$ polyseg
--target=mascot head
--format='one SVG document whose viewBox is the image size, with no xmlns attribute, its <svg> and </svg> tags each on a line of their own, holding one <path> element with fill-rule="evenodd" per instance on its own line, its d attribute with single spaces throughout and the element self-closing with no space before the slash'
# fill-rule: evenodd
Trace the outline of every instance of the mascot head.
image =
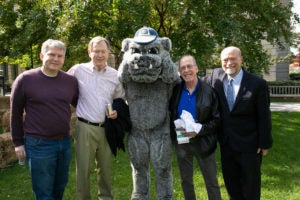
<svg viewBox="0 0 300 200">
<path fill-rule="evenodd" d="M 177 75 L 178 74 L 174 74 L 173 69 L 177 73 L 177 68 L 175 64 L 171 61 L 169 53 L 171 49 L 171 39 L 164 37 L 159 37 L 158 33 L 154 29 L 150 27 L 141 27 L 135 34 L 134 38 L 127 38 L 122 41 L 122 50 L 124 53 L 122 62 L 119 68 L 119 77 L 121 82 L 125 83 L 131 81 L 139 82 L 144 83 L 150 83 L 155 81 L 160 78 L 165 82 L 169 83 L 174 81 L 177 79 Z"/>
</svg>

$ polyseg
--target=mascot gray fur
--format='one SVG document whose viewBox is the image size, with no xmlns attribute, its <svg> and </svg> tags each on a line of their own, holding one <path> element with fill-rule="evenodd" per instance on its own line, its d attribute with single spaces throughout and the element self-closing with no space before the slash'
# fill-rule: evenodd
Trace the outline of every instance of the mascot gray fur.
<svg viewBox="0 0 300 200">
<path fill-rule="evenodd" d="M 158 200 L 169 200 L 173 199 L 173 189 L 171 163 L 172 165 L 172 145 L 170 135 L 170 123 L 168 111 L 169 101 L 174 84 L 179 81 L 179 77 L 177 67 L 172 61 L 169 53 L 171 49 L 171 40 L 166 37 L 159 37 L 156 31 L 149 27 L 143 27 L 136 32 L 134 38 L 127 38 L 122 41 L 122 50 L 124 53 L 122 62 L 119 67 L 118 72 L 119 79 L 123 83 L 125 90 L 130 113 L 130 117 L 132 124 L 132 128 L 128 136 L 128 152 L 132 167 L 133 189 L 131 200 L 150 200 L 149 190 L 150 176 L 149 167 L 151 161 L 155 174 L 155 187 Z"/>
</svg>

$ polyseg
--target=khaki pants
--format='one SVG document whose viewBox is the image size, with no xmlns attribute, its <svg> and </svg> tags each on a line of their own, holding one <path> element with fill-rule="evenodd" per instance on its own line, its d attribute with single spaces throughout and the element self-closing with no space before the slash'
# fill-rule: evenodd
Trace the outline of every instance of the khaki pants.
<svg viewBox="0 0 300 200">
<path fill-rule="evenodd" d="M 98 185 L 98 200 L 113 200 L 111 185 L 112 152 L 111 151 L 105 135 L 104 128 L 91 125 L 85 123 L 77 120 L 75 134 L 75 142 L 76 164 L 76 176 L 77 192 L 78 200 L 91 200 L 90 189 L 90 174 L 94 172 L 94 163 L 96 160 L 96 165 Z"/>
</svg>

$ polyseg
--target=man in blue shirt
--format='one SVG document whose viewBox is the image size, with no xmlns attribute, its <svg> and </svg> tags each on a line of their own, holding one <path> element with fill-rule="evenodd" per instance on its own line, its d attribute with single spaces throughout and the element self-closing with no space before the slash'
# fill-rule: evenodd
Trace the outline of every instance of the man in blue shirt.
<svg viewBox="0 0 300 200">
<path fill-rule="evenodd" d="M 218 107 L 218 102 L 214 92 L 211 87 L 204 82 L 197 76 L 198 68 L 194 57 L 190 55 L 184 55 L 179 61 L 179 72 L 183 81 L 174 87 L 173 93 L 171 98 L 170 105 L 171 121 L 178 120 L 184 110 L 190 113 L 200 129 L 198 132 L 181 132 L 184 136 L 188 137 L 187 143 L 181 143 L 177 141 L 174 122 L 171 125 L 171 135 L 175 143 L 176 154 L 181 177 L 181 183 L 185 198 L 188 200 L 196 200 L 193 181 L 193 157 L 195 157 L 198 163 L 205 181 L 207 191 L 209 200 L 217 200 L 221 199 L 220 190 L 216 175 L 217 172 L 214 152 L 216 148 L 216 135 L 215 131 L 218 125 L 219 125 L 220 117 L 217 107 Z"/>
</svg>

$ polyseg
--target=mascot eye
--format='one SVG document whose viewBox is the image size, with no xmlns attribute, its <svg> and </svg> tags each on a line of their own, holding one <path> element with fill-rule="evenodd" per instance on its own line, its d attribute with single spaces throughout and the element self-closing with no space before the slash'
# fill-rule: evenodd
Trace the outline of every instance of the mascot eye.
<svg viewBox="0 0 300 200">
<path fill-rule="evenodd" d="M 148 51 L 148 54 L 159 54 L 159 49 L 154 47 L 152 49 L 151 47 Z"/>
<path fill-rule="evenodd" d="M 141 51 L 137 48 L 133 48 L 131 49 L 132 53 L 132 54 L 137 53 L 141 53 Z"/>
</svg>

